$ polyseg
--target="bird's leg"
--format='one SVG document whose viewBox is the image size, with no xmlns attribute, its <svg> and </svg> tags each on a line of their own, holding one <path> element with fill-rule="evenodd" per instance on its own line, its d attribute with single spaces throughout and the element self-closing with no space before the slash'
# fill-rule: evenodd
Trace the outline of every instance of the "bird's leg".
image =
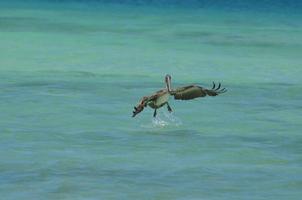
<svg viewBox="0 0 302 200">
<path fill-rule="evenodd" d="M 167 108 L 169 112 L 172 112 L 172 108 L 170 106 L 168 102 L 167 103 Z"/>
<path fill-rule="evenodd" d="M 155 109 L 154 112 L 153 117 L 156 117 L 157 113 L 157 109 Z"/>
</svg>

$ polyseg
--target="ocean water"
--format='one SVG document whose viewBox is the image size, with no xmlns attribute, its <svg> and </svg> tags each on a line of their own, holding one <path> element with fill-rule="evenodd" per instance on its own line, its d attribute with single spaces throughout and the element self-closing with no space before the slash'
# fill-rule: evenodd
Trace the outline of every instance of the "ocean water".
<svg viewBox="0 0 302 200">
<path fill-rule="evenodd" d="M 0 199 L 10 200 L 25 199 L 90 199 L 153 199 L 206 200 L 237 199 L 264 200 L 273 199 L 300 200 L 302 195 L 302 117 L 301 113 L 302 87 L 302 10 L 300 1 L 267 1 L 263 4 L 250 1 L 229 1 L 217 3 L 206 1 L 173 2 L 147 1 L 56 1 L 1 1 L 0 7 Z M 169 101 L 174 113 L 170 115 L 165 108 L 160 110 L 156 119 L 152 118 L 153 110 L 146 109 L 135 118 L 131 118 L 133 107 L 141 97 L 164 87 L 164 76 L 167 72 L 172 75 L 172 87 L 195 83 L 207 87 L 212 87 L 212 81 L 221 82 L 229 91 L 221 96 L 185 101 Z"/>
</svg>

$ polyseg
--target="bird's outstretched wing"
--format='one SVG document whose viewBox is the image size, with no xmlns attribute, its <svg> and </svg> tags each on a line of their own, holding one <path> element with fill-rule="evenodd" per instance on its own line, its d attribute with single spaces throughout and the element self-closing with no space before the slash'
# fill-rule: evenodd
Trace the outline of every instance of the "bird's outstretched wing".
<svg viewBox="0 0 302 200">
<path fill-rule="evenodd" d="M 207 89 L 200 86 L 192 85 L 187 86 L 178 88 L 172 91 L 171 94 L 172 95 L 174 96 L 174 99 L 179 100 L 188 100 L 200 97 L 211 96 L 216 96 L 220 94 L 224 93 L 227 91 L 226 88 L 221 88 L 221 84 L 220 82 L 216 88 L 216 85 L 213 81 L 213 86 L 211 89 Z"/>
</svg>

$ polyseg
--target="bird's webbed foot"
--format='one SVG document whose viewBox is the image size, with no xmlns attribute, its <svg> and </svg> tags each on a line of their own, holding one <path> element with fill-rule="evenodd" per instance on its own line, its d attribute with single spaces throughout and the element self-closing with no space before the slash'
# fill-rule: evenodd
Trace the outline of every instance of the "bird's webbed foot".
<svg viewBox="0 0 302 200">
<path fill-rule="evenodd" d="M 173 111 L 168 102 L 167 104 L 167 108 L 169 112 L 172 112 Z"/>
<path fill-rule="evenodd" d="M 157 113 L 157 109 L 155 109 L 153 115 L 153 117 L 156 117 Z"/>
</svg>

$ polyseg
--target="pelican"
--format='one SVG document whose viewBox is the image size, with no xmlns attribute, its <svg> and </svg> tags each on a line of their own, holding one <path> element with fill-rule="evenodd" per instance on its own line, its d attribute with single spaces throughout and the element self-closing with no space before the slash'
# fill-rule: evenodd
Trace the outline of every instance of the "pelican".
<svg viewBox="0 0 302 200">
<path fill-rule="evenodd" d="M 214 96 L 227 92 L 226 88 L 221 88 L 221 83 L 219 83 L 217 87 L 215 83 L 213 81 L 213 85 L 211 89 L 207 89 L 203 87 L 196 85 L 190 85 L 182 87 L 177 88 L 174 90 L 171 89 L 171 76 L 167 74 L 165 77 L 166 88 L 158 91 L 151 95 L 142 97 L 137 106 L 134 107 L 134 109 L 132 117 L 135 117 L 136 115 L 144 110 L 144 108 L 148 106 L 154 109 L 153 117 L 156 117 L 157 113 L 157 109 L 158 109 L 166 105 L 169 112 L 172 112 L 172 108 L 170 106 L 168 102 L 170 96 L 174 96 L 175 101 L 176 100 L 189 100 L 194 99 L 199 97 Z"/>
</svg>

